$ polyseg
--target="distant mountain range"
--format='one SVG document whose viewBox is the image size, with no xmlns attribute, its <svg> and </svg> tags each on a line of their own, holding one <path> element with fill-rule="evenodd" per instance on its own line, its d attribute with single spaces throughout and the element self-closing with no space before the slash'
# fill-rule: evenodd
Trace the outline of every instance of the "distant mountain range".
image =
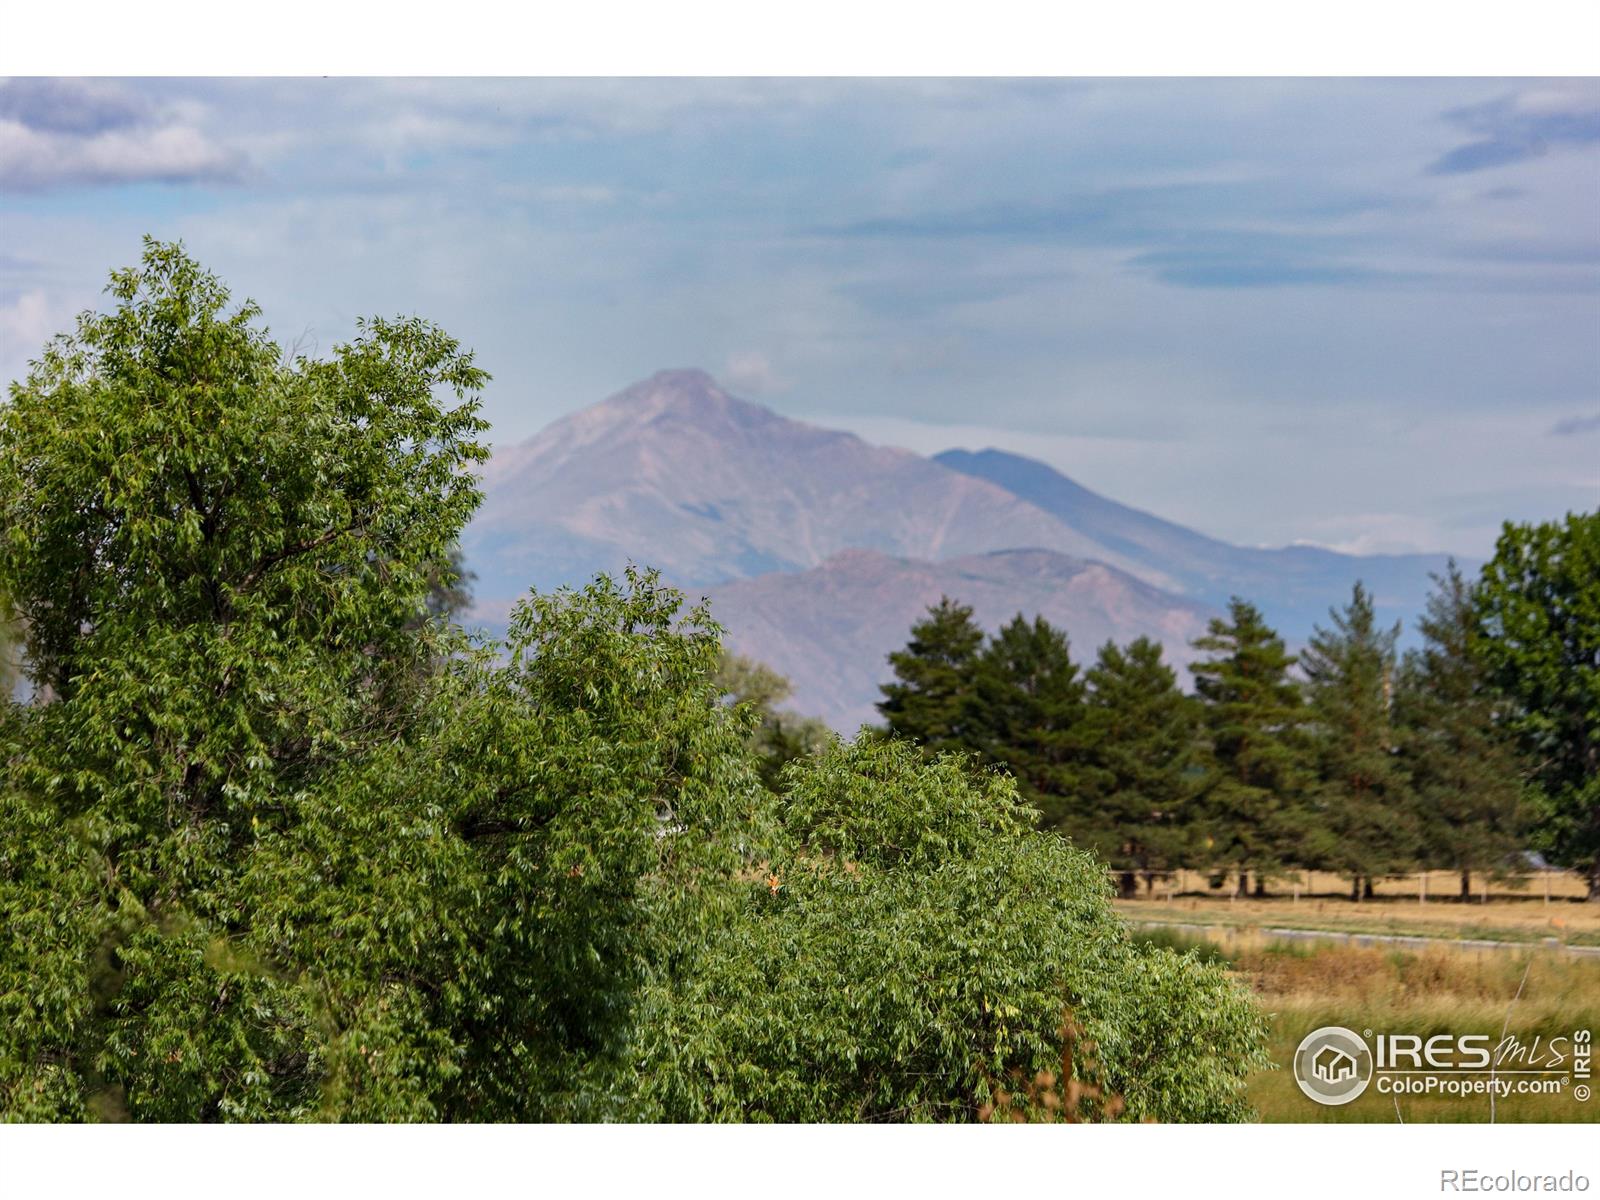
<svg viewBox="0 0 1600 1200">
<path fill-rule="evenodd" d="M 530 589 L 580 583 L 632 561 L 653 566 L 694 595 L 709 594 L 732 649 L 768 663 L 795 682 L 793 704 L 847 732 L 873 717 L 878 684 L 890 676 L 884 655 L 904 644 L 911 623 L 944 593 L 971 605 L 987 629 L 1017 613 L 1040 613 L 1066 628 L 1081 659 L 1107 638 L 1157 637 L 1177 664 L 1191 661 L 1190 642 L 1233 593 L 1251 598 L 1290 641 L 1303 641 L 1360 578 L 1374 591 L 1382 617 L 1412 621 L 1444 555 L 1352 556 L 1312 547 L 1239 548 L 1102 497 L 1040 462 L 998 451 L 950 450 L 931 459 L 786 418 L 730 395 L 701 370 L 660 372 L 599 404 L 557 421 L 527 442 L 497 451 L 484 476 L 485 502 L 463 541 L 468 563 L 477 574 L 478 617 L 491 627 L 501 625 L 513 599 Z"/>
<path fill-rule="evenodd" d="M 878 684 L 890 677 L 884 656 L 905 644 L 911 625 L 945 594 L 973 607 L 976 621 L 991 631 L 1018 614 L 1039 615 L 1067 630 L 1078 659 L 1089 659 L 1107 638 L 1123 643 L 1146 634 L 1163 641 L 1170 660 L 1181 667 L 1194 659 L 1189 641 L 1202 634 L 1214 610 L 1169 594 L 1110 566 L 1045 550 L 1015 548 L 933 562 L 895 558 L 870 550 L 847 550 L 800 574 L 770 574 L 709 588 L 712 612 L 727 628 L 732 649 L 772 664 L 794 684 L 794 706 L 848 732 L 877 719 Z"/>
</svg>

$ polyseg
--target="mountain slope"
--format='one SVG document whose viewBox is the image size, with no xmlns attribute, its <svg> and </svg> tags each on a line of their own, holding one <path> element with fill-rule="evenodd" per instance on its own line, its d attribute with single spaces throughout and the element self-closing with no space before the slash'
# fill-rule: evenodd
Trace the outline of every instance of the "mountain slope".
<svg viewBox="0 0 1600 1200">
<path fill-rule="evenodd" d="M 1292 641 L 1305 641 L 1316 623 L 1327 624 L 1329 607 L 1346 603 L 1358 578 L 1373 592 L 1382 618 L 1408 622 L 1422 610 L 1431 572 L 1442 572 L 1449 558 L 1441 554 L 1352 556 L 1308 545 L 1263 549 L 1234 546 L 1100 496 L 1041 462 L 993 449 L 976 452 L 953 450 L 936 455 L 934 460 L 951 469 L 996 484 L 1060 519 L 1063 523 L 1127 559 L 1148 568 L 1156 565 L 1182 594 L 1221 607 L 1235 593 L 1259 605 L 1270 622 Z M 1474 569 L 1477 564 L 1462 561 L 1463 568 Z"/>
<path fill-rule="evenodd" d="M 1202 633 L 1213 609 L 1169 595 L 1117 569 L 1044 550 L 1010 550 L 933 562 L 902 559 L 855 549 L 838 554 L 820 566 L 798 574 L 768 575 L 709 588 L 713 615 L 728 629 L 727 644 L 736 652 L 766 662 L 793 682 L 793 708 L 820 716 L 840 732 L 851 733 L 864 722 L 877 722 L 878 685 L 892 677 L 885 655 L 905 645 L 911 625 L 944 594 L 972 606 L 979 624 L 991 632 L 1018 613 L 1040 614 L 1067 631 L 1076 660 L 1087 663 L 1108 637 L 1122 643 L 1145 634 L 1164 642 L 1169 662 L 1186 665 L 1194 657 L 1188 642 Z"/>
<path fill-rule="evenodd" d="M 940 559 L 1018 546 L 1040 547 L 1079 557 L 1104 560 L 1156 585 L 1168 582 L 1158 564 L 1128 559 L 994 483 L 950 469 L 907 451 L 871 445 L 854 436 L 793 421 L 729 395 L 700 370 L 663 371 L 605 401 L 556 422 L 526 443 L 497 452 L 485 476 L 485 503 L 463 542 L 484 597 L 504 597 L 587 579 L 600 570 L 619 570 L 630 558 L 658 567 L 678 583 L 698 585 L 816 566 L 841 550 L 862 548 L 907 558 Z"/>
</svg>

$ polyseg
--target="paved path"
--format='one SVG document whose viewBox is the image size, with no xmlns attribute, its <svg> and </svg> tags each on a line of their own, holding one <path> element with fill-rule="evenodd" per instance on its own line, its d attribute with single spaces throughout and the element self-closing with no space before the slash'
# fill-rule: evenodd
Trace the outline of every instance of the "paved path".
<svg viewBox="0 0 1600 1200">
<path fill-rule="evenodd" d="M 1129 925 L 1144 928 L 1167 928 L 1209 936 L 1219 931 L 1257 931 L 1270 937 L 1299 941 L 1323 941 L 1366 947 L 1383 944 L 1423 948 L 1438 946 L 1485 950 L 1523 950 L 1534 948 L 1561 950 L 1574 954 L 1600 956 L 1600 946 L 1565 945 L 1555 938 L 1525 942 L 1479 939 L 1456 939 L 1432 936 L 1370 934 L 1310 929 L 1185 923 L 1169 921 L 1127 918 Z"/>
</svg>

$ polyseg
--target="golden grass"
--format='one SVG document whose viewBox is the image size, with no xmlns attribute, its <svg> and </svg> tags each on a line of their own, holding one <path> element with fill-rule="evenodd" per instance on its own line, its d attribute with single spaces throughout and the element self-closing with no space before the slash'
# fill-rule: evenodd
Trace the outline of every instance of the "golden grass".
<svg viewBox="0 0 1600 1200">
<path fill-rule="evenodd" d="M 1210 891 L 1177 894 L 1169 901 L 1159 889 L 1154 899 L 1118 900 L 1115 905 L 1129 919 L 1257 928 L 1275 926 L 1348 932 L 1515 941 L 1536 944 L 1552 938 L 1561 944 L 1600 946 L 1600 904 L 1586 903 L 1580 898 L 1555 898 L 1492 895 L 1489 903 L 1431 899 L 1422 904 L 1417 898 L 1380 894 L 1373 899 L 1353 903 L 1347 895 L 1303 894 L 1297 899 L 1285 893 L 1262 898 L 1233 899 Z"/>
<path fill-rule="evenodd" d="M 1600 958 L 1544 948 L 1474 951 L 1448 945 L 1420 949 L 1288 943 L 1254 930 L 1217 927 L 1206 938 L 1255 992 L 1271 1019 L 1270 1051 L 1279 1068 L 1250 1078 L 1249 1095 L 1264 1121 L 1297 1123 L 1354 1122 L 1484 1122 L 1491 1119 L 1487 1097 L 1391 1097 L 1371 1087 L 1351 1105 L 1330 1108 L 1315 1103 L 1301 1093 L 1290 1070 L 1294 1051 L 1305 1034 L 1324 1025 L 1341 1025 L 1359 1032 L 1486 1034 L 1497 1042 L 1503 1027 L 1523 1039 L 1569 1037 L 1579 1027 L 1600 1033 Z M 1566 1092 L 1552 1096 L 1509 1096 L 1496 1101 L 1497 1122 L 1600 1122 L 1600 1098 L 1581 1102 Z M 1181 941 L 1183 936 L 1169 934 L 1162 940 Z"/>
</svg>

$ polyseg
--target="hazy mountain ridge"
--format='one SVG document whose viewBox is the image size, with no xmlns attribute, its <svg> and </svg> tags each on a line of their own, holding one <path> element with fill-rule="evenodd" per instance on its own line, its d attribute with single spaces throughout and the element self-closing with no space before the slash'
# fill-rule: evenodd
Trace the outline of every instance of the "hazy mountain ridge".
<svg viewBox="0 0 1600 1200">
<path fill-rule="evenodd" d="M 1182 594 L 1213 605 L 1223 606 L 1233 594 L 1255 602 L 1290 641 L 1305 641 L 1316 623 L 1327 624 L 1329 606 L 1344 603 L 1358 578 L 1369 588 L 1384 619 L 1410 621 L 1423 607 L 1431 573 L 1444 572 L 1450 557 L 1442 554 L 1355 556 L 1304 544 L 1270 549 L 1235 546 L 1098 495 L 1042 462 L 992 449 L 976 452 L 953 450 L 934 456 L 944 466 L 996 483 L 1126 557 L 1147 567 L 1157 564 Z M 1475 572 L 1479 563 L 1459 558 L 1462 569 Z"/>
<path fill-rule="evenodd" d="M 1079 557 L 1102 559 L 1159 586 L 1169 581 L 1158 567 L 1126 558 L 996 484 L 940 465 L 909 451 L 871 445 L 852 435 L 794 421 L 729 395 L 702 371 L 664 371 L 597 405 L 556 422 L 526 443 L 498 451 L 485 477 L 486 500 L 464 545 L 487 598 L 584 580 L 598 570 L 619 570 L 629 559 L 648 562 L 682 583 L 700 585 L 816 566 L 842 550 L 863 548 L 908 558 L 940 559 L 1019 546 L 1035 546 Z"/>
<path fill-rule="evenodd" d="M 1040 613 L 1066 629 L 1081 662 L 1108 638 L 1155 637 L 1178 666 L 1193 660 L 1189 643 L 1234 593 L 1255 601 L 1291 643 L 1302 643 L 1360 578 L 1373 590 L 1384 618 L 1413 620 L 1444 555 L 1354 557 L 1303 545 L 1267 550 L 1235 546 L 1098 495 L 1042 463 L 999 451 L 948 451 L 931 459 L 788 418 L 732 396 L 701 370 L 665 370 L 597 404 L 558 420 L 526 442 L 498 450 L 484 475 L 485 504 L 463 539 L 468 565 L 478 574 L 476 616 L 490 626 L 502 625 L 515 597 L 620 571 L 629 561 L 655 567 L 692 597 L 708 594 L 733 649 L 768 663 L 794 681 L 794 707 L 820 715 L 845 733 L 871 718 L 889 652 L 904 644 L 911 624 L 943 594 L 974 606 L 979 622 L 990 631 L 1017 613 Z"/>
</svg>

